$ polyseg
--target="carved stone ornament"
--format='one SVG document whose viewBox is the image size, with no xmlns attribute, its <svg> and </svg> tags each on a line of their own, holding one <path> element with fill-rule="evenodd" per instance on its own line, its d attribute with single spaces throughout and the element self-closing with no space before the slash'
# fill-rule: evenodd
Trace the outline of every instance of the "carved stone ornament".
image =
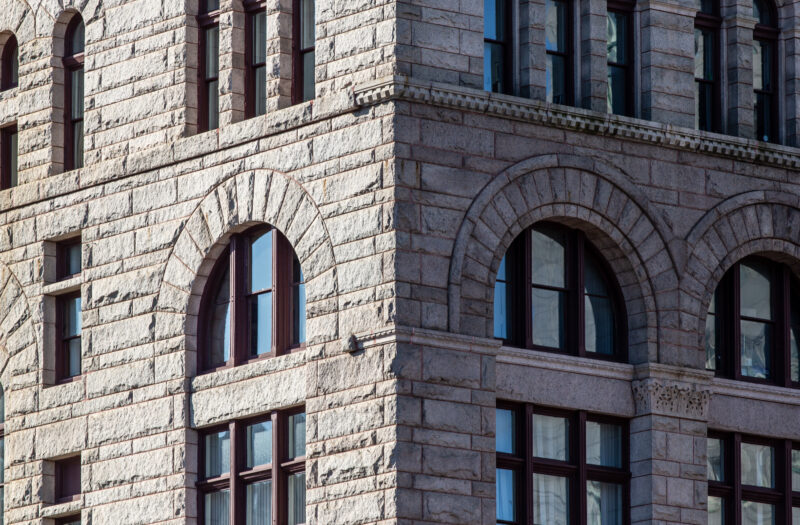
<svg viewBox="0 0 800 525">
<path fill-rule="evenodd" d="M 634 381 L 632 386 L 637 415 L 646 415 L 651 414 L 672 416 L 693 419 L 706 420 L 708 407 L 711 395 L 711 391 L 707 389 L 700 389 L 693 385 L 683 383 L 667 382 L 656 379 L 647 379 L 640 381 Z"/>
</svg>

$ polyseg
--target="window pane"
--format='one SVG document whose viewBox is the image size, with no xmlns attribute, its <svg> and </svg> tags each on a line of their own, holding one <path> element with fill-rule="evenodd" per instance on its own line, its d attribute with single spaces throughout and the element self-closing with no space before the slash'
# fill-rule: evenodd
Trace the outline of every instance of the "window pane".
<svg viewBox="0 0 800 525">
<path fill-rule="evenodd" d="M 315 51 L 311 51 L 304 54 L 302 59 L 303 61 L 303 101 L 311 100 L 315 98 Z"/>
<path fill-rule="evenodd" d="M 81 331 L 81 300 L 80 296 L 66 299 L 64 304 L 63 333 L 64 337 L 70 337 L 80 335 Z"/>
<path fill-rule="evenodd" d="M 5 413 L 4 390 L 2 385 L 0 385 L 0 423 L 5 423 Z M 2 454 L 0 454 L 0 483 L 2 480 L 2 472 L 3 458 Z"/>
<path fill-rule="evenodd" d="M 315 46 L 315 11 L 314 13 L 315 4 L 314 0 L 301 0 L 301 46 L 305 49 Z"/>
<path fill-rule="evenodd" d="M 222 491 L 205 494 L 204 503 L 205 525 L 228 525 L 229 521 L 229 490 L 222 490 Z"/>
<path fill-rule="evenodd" d="M 266 66 L 261 66 L 254 69 L 254 74 L 253 76 L 255 84 L 254 89 L 255 115 L 258 116 L 266 114 Z"/>
<path fill-rule="evenodd" d="M 272 352 L 272 292 L 266 292 L 250 298 L 250 326 L 251 330 L 250 341 L 251 342 L 250 355 L 255 356 L 266 354 Z"/>
<path fill-rule="evenodd" d="M 71 36 L 69 53 L 74 54 L 84 53 L 85 31 L 85 25 L 83 21 L 78 22 L 73 31 Z"/>
<path fill-rule="evenodd" d="M 567 7 L 565 2 L 558 0 L 546 0 L 546 24 L 545 31 L 546 49 L 549 51 L 567 52 L 566 31 L 566 26 L 567 22 L 566 17 L 567 11 Z"/>
<path fill-rule="evenodd" d="M 262 234 L 251 242 L 250 255 L 250 292 L 256 292 L 272 288 L 272 275 L 273 231 L 271 230 Z"/>
<path fill-rule="evenodd" d="M 756 139 L 768 142 L 774 139 L 772 132 L 772 110 L 773 100 L 771 95 L 760 92 L 755 93 L 755 108 L 754 108 L 756 120 Z"/>
<path fill-rule="evenodd" d="M 19 56 L 19 50 L 18 46 L 16 42 L 14 42 L 14 48 L 11 54 L 11 74 L 10 83 L 13 87 L 18 85 L 18 78 Z"/>
<path fill-rule="evenodd" d="M 219 0 L 203 0 L 203 12 L 207 13 L 218 10 L 220 6 Z"/>
<path fill-rule="evenodd" d="M 516 511 L 517 506 L 516 501 L 516 475 L 514 471 L 505 469 L 496 469 L 496 495 L 497 515 L 495 519 L 504 521 L 515 522 L 517 518 Z"/>
<path fill-rule="evenodd" d="M 484 90 L 499 93 L 503 93 L 507 91 L 505 80 L 506 75 L 505 70 L 505 50 L 503 44 L 488 42 L 484 42 Z"/>
<path fill-rule="evenodd" d="M 800 326 L 793 326 L 790 330 L 791 363 L 791 380 L 795 382 L 800 382 L 800 343 Z"/>
<path fill-rule="evenodd" d="M 539 474 L 533 474 L 533 481 L 533 522 L 537 524 L 558 525 L 569 525 L 569 478 Z"/>
<path fill-rule="evenodd" d="M 695 125 L 697 129 L 708 131 L 713 131 L 715 125 L 713 113 L 714 108 L 713 85 L 708 83 L 700 82 L 695 82 L 695 99 L 696 105 L 695 110 Z"/>
<path fill-rule="evenodd" d="M 306 480 L 305 472 L 300 472 L 288 476 L 288 524 L 291 525 L 305 524 Z"/>
<path fill-rule="evenodd" d="M 65 365 L 66 377 L 74 377 L 81 374 L 81 338 L 77 337 L 69 340 L 67 344 L 66 361 Z"/>
<path fill-rule="evenodd" d="M 556 417 L 538 414 L 533 414 L 533 453 L 534 457 L 564 461 L 569 461 L 569 420 L 561 417 Z"/>
<path fill-rule="evenodd" d="M 794 507 L 792 510 L 792 525 L 800 525 L 800 507 Z M 0 490 L 0 503 L 2 503 L 2 493 Z"/>
<path fill-rule="evenodd" d="M 83 119 L 84 109 L 84 72 L 83 68 L 70 71 L 71 79 L 71 117 L 73 120 L 78 119 Z"/>
<path fill-rule="evenodd" d="M 219 67 L 219 26 L 213 26 L 205 29 L 205 78 L 210 79 L 218 77 Z"/>
<path fill-rule="evenodd" d="M 619 425 L 586 421 L 586 463 L 590 464 L 611 467 L 622 468 L 622 429 Z"/>
<path fill-rule="evenodd" d="M 17 132 L 12 132 L 9 137 L 10 159 L 10 186 L 13 187 L 18 184 L 18 137 Z"/>
<path fill-rule="evenodd" d="M 800 492 L 800 450 L 792 450 L 792 490 L 796 492 Z"/>
<path fill-rule="evenodd" d="M 772 447 L 764 445 L 745 443 L 741 443 L 741 484 L 746 485 L 770 488 L 774 488 L 774 453 Z"/>
<path fill-rule="evenodd" d="M 296 256 L 293 256 L 293 263 L 293 297 L 292 301 L 293 309 L 293 333 L 292 344 L 301 344 L 306 342 L 306 295 L 304 278 L 301 266 Z"/>
<path fill-rule="evenodd" d="M 4 438 L 0 437 L 0 483 L 4 483 L 5 480 L 4 475 L 4 464 L 5 466 L 4 457 Z M 0 509 L 2 509 L 2 505 L 0 505 Z"/>
<path fill-rule="evenodd" d="M 567 104 L 566 79 L 566 60 L 563 56 L 548 54 L 547 56 L 546 87 L 547 101 L 552 103 L 563 104 Z"/>
<path fill-rule="evenodd" d="M 567 242 L 565 233 L 561 230 L 544 226 L 540 226 L 533 229 L 531 233 L 532 258 L 531 269 L 531 278 L 533 284 L 564 288 L 566 284 L 565 270 L 566 266 L 566 246 Z"/>
<path fill-rule="evenodd" d="M 496 451 L 502 453 L 513 454 L 517 454 L 516 439 L 516 416 L 515 411 L 503 409 L 496 409 Z"/>
<path fill-rule="evenodd" d="M 771 295 L 771 269 L 769 265 L 761 261 L 752 261 L 740 264 L 740 298 L 741 308 L 740 312 L 742 316 L 766 320 L 772 320 Z"/>
<path fill-rule="evenodd" d="M 531 310 L 532 318 L 532 344 L 553 348 L 564 348 L 564 314 L 566 294 L 562 292 L 533 288 Z"/>
<path fill-rule="evenodd" d="M 230 435 L 228 430 L 217 432 L 205 435 L 205 468 L 204 473 L 206 478 L 213 478 L 228 473 L 230 469 Z"/>
<path fill-rule="evenodd" d="M 708 525 L 725 525 L 725 504 L 723 498 L 712 496 L 708 496 Z"/>
<path fill-rule="evenodd" d="M 611 300 L 607 298 L 592 296 L 585 296 L 585 351 L 608 355 L 613 355 L 614 351 L 614 318 Z"/>
<path fill-rule="evenodd" d="M 607 105 L 607 111 L 612 114 L 625 115 L 627 112 L 626 98 L 627 80 L 627 69 L 623 67 L 608 65 L 608 82 Z"/>
<path fill-rule="evenodd" d="M 714 80 L 714 33 L 709 31 L 695 28 L 695 79 Z"/>
<path fill-rule="evenodd" d="M 628 60 L 628 26 L 628 15 L 624 13 L 612 12 L 607 12 L 607 49 L 608 61 L 618 64 L 627 64 Z"/>
<path fill-rule="evenodd" d="M 716 292 L 715 292 L 710 304 L 706 320 L 705 331 L 706 368 L 709 370 L 717 370 L 717 332 L 716 327 L 717 319 L 715 314 Z"/>
<path fill-rule="evenodd" d="M 257 466 L 272 464 L 272 421 L 265 421 L 248 426 L 246 432 L 246 467 L 250 469 Z"/>
<path fill-rule="evenodd" d="M 257 64 L 264 63 L 266 59 L 266 11 L 261 11 L 251 15 L 252 39 L 252 63 Z"/>
<path fill-rule="evenodd" d="M 766 504 L 747 501 L 742 501 L 742 525 L 775 525 L 775 509 L 773 505 Z"/>
<path fill-rule="evenodd" d="M 707 438 L 707 472 L 708 480 L 715 481 L 725 481 L 724 462 L 724 444 L 722 440 L 713 438 Z"/>
<path fill-rule="evenodd" d="M 306 450 L 306 413 L 302 413 L 289 416 L 288 421 L 288 449 L 289 459 L 292 459 L 305 456 Z"/>
<path fill-rule="evenodd" d="M 208 122 L 208 129 L 210 130 L 219 128 L 219 102 L 218 81 L 214 80 L 207 83 L 207 96 L 208 104 L 207 108 Z"/>
<path fill-rule="evenodd" d="M 599 263 L 592 255 L 587 253 L 584 258 L 584 293 L 591 295 L 603 296 L 605 297 L 610 296 L 606 280 L 600 268 Z"/>
<path fill-rule="evenodd" d="M 247 485 L 246 490 L 246 525 L 271 525 L 272 505 L 272 499 L 271 488 L 272 484 L 271 480 L 267 480 Z"/>
<path fill-rule="evenodd" d="M 83 167 L 84 139 L 83 134 L 83 120 L 73 123 L 73 169 L 78 169 Z"/>
<path fill-rule="evenodd" d="M 622 485 L 595 481 L 587 481 L 587 525 L 622 525 L 623 522 Z"/>
<path fill-rule="evenodd" d="M 504 339 L 509 339 L 510 334 L 509 329 L 509 303 L 506 263 L 507 257 L 503 257 L 499 267 L 494 292 L 494 337 Z"/>
<path fill-rule="evenodd" d="M 213 317 L 211 321 L 209 347 L 208 366 L 216 366 L 226 363 L 230 358 L 230 303 L 229 282 L 230 278 L 228 268 L 221 278 L 213 304 Z"/>
<path fill-rule="evenodd" d="M 506 35 L 507 17 L 509 13 L 506 12 L 506 0 L 484 0 L 484 38 L 492 40 L 506 40 Z"/>
<path fill-rule="evenodd" d="M 744 376 L 758 378 L 768 378 L 770 373 L 771 329 L 772 328 L 769 324 L 751 321 L 741 321 L 740 325 L 741 333 L 741 374 Z"/>
</svg>

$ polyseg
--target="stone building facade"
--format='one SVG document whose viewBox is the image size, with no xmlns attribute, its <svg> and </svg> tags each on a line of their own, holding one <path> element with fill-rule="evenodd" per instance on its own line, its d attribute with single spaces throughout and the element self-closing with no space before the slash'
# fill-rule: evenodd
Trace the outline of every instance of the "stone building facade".
<svg viewBox="0 0 800 525">
<path fill-rule="evenodd" d="M 0 127 L 16 125 L 18 140 L 17 184 L 0 192 L 0 379 L 4 394 L 4 523 L 117 525 L 210 523 L 201 490 L 205 429 L 285 410 L 305 411 L 305 521 L 310 524 L 489 524 L 497 522 L 496 406 L 535 406 L 624 420 L 627 478 L 621 523 L 708 523 L 707 435 L 726 435 L 736 444 L 756 437 L 790 450 L 800 442 L 800 391 L 789 386 L 727 378 L 706 370 L 705 327 L 714 291 L 730 267 L 754 254 L 800 269 L 800 63 L 797 2 L 777 2 L 777 145 L 755 140 L 752 1 L 724 0 L 721 10 L 720 132 L 694 130 L 694 1 L 639 1 L 632 9 L 631 116 L 607 115 L 606 0 L 574 1 L 572 106 L 547 103 L 544 1 L 525 0 L 513 5 L 512 89 L 506 94 L 484 92 L 484 3 L 477 0 L 317 0 L 313 101 L 292 100 L 297 2 L 266 0 L 265 115 L 246 119 L 246 4 L 222 0 L 219 9 L 219 128 L 201 132 L 199 3 L 192 0 L 0 0 L 2 46 L 13 33 L 19 46 L 18 86 L 0 92 Z M 619 285 L 626 359 L 614 361 L 517 347 L 494 337 L 494 292 L 500 262 L 519 233 L 544 220 L 580 230 L 608 264 Z M 260 223 L 282 232 L 297 256 L 305 282 L 305 344 L 296 351 L 207 372 L 200 364 L 202 317 L 213 269 L 234 236 Z M 85 23 L 82 165 L 70 170 L 65 113 L 70 23 L 76 15 Z M 64 332 L 61 303 L 80 297 L 79 373 L 64 382 L 57 350 Z M 790 496 L 775 502 L 774 524 L 791 524 L 791 468 L 775 459 L 781 478 L 772 483 Z M 81 265 L 61 279 L 64 248 L 78 243 Z M 79 491 L 63 498 L 70 462 L 78 461 Z M 729 498 L 730 519 L 740 512 L 741 486 Z M 586 508 L 571 501 L 572 525 Z M 272 523 L 285 524 L 285 508 Z"/>
</svg>

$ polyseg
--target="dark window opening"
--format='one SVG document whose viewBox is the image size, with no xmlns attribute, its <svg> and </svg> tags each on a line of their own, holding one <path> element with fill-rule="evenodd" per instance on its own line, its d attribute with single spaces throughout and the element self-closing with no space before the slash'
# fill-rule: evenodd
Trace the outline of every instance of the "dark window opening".
<svg viewBox="0 0 800 525">
<path fill-rule="evenodd" d="M 56 503 L 61 503 L 75 500 L 81 495 L 81 462 L 80 455 L 55 462 L 55 493 Z"/>
<path fill-rule="evenodd" d="M 14 35 L 10 35 L 3 46 L 2 57 L 2 67 L 0 71 L 0 90 L 7 90 L 18 86 L 19 53 L 17 40 Z"/>
<path fill-rule="evenodd" d="M 720 116 L 721 112 L 720 101 L 720 69 L 719 38 L 722 19 L 719 15 L 718 6 L 716 0 L 701 0 L 698 5 L 699 9 L 695 19 L 695 127 L 700 130 L 717 132 L 721 131 L 720 126 Z"/>
<path fill-rule="evenodd" d="M 82 168 L 84 159 L 84 36 L 85 30 L 83 21 L 80 16 L 75 15 L 68 25 L 65 42 L 66 54 L 63 60 L 65 75 L 65 145 L 65 171 Z"/>
<path fill-rule="evenodd" d="M 484 0 L 484 90 L 494 92 L 508 94 L 512 92 L 512 62 L 511 23 L 512 12 L 509 0 Z"/>
<path fill-rule="evenodd" d="M 219 0 L 201 0 L 201 11 L 198 17 L 198 24 L 200 32 L 199 83 L 199 108 L 198 121 L 199 131 L 207 131 L 219 128 L 219 23 L 220 11 Z"/>
<path fill-rule="evenodd" d="M 56 297 L 57 308 L 56 331 L 57 335 L 56 354 L 56 381 L 69 381 L 81 374 L 81 332 L 82 328 L 81 311 L 81 298 L 79 293 L 75 293 Z"/>
<path fill-rule="evenodd" d="M 768 142 L 779 142 L 779 135 L 778 100 L 777 93 L 778 63 L 778 42 L 779 30 L 777 24 L 777 14 L 773 6 L 766 0 L 753 0 L 753 14 L 757 21 L 753 34 L 753 78 L 756 139 Z"/>
<path fill-rule="evenodd" d="M 245 45 L 246 51 L 246 109 L 245 114 L 247 118 L 264 115 L 266 111 L 266 42 L 267 38 L 266 31 L 266 14 L 265 1 L 250 1 L 245 4 L 246 16 L 246 41 Z"/>
<path fill-rule="evenodd" d="M 13 125 L 0 129 L 0 189 L 8 189 L 18 185 L 18 139 L 17 126 Z"/>
<path fill-rule="evenodd" d="M 293 104 L 315 99 L 315 0 L 293 0 Z"/>
<path fill-rule="evenodd" d="M 60 280 L 71 278 L 79 274 L 82 269 L 82 250 L 81 237 L 58 243 L 56 255 L 57 271 L 57 278 Z"/>
<path fill-rule="evenodd" d="M 571 31 L 572 15 L 571 2 L 567 0 L 546 0 L 545 40 L 547 57 L 546 70 L 546 94 L 548 102 L 560 104 L 572 104 L 572 38 Z"/>
<path fill-rule="evenodd" d="M 607 111 L 612 114 L 632 116 L 634 107 L 633 79 L 632 70 L 633 59 L 632 16 L 633 5 L 621 2 L 609 1 L 607 15 Z"/>
</svg>

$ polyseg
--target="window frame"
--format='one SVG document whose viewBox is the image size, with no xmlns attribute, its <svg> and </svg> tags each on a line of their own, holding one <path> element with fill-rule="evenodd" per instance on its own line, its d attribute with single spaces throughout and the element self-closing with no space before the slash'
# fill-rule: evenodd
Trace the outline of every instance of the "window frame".
<svg viewBox="0 0 800 525">
<path fill-rule="evenodd" d="M 5 91 L 13 88 L 18 87 L 18 50 L 19 52 L 18 42 L 13 32 L 8 38 L 3 46 L 2 57 L 2 66 L 0 69 L 0 91 Z M 17 65 L 17 78 L 15 79 L 13 75 L 13 63 L 16 59 Z"/>
<path fill-rule="evenodd" d="M 508 314 L 510 325 L 518 327 L 510 339 L 502 339 L 505 345 L 546 352 L 620 362 L 628 362 L 627 335 L 627 318 L 624 301 L 619 284 L 614 273 L 603 256 L 594 246 L 582 230 L 551 221 L 540 221 L 525 229 L 513 242 L 506 255 L 507 282 L 510 289 L 519 290 L 513 296 Z M 540 226 L 553 227 L 563 230 L 568 240 L 565 249 L 565 288 L 552 290 L 563 291 L 567 297 L 565 308 L 565 341 L 562 349 L 533 344 L 532 332 L 532 302 L 530 290 L 533 286 L 531 273 L 532 261 L 531 236 L 533 229 Z M 587 252 L 595 260 L 609 290 L 609 297 L 614 315 L 614 353 L 608 354 L 586 351 L 585 336 L 585 295 L 584 291 L 585 261 Z M 509 266 L 509 254 L 518 260 Z M 536 285 L 537 289 L 551 289 L 546 286 Z M 514 286 L 521 279 L 524 286 Z M 524 325 L 524 340 L 520 331 Z M 524 267 L 519 268 L 520 261 Z"/>
<path fill-rule="evenodd" d="M 633 79 L 634 60 L 636 52 L 634 49 L 634 13 L 636 2 L 629 0 L 608 0 L 606 9 L 607 13 L 611 12 L 623 14 L 627 17 L 626 25 L 627 35 L 626 63 L 611 62 L 606 54 L 607 71 L 611 66 L 625 69 L 626 88 L 624 93 L 625 97 L 625 111 L 621 114 L 614 113 L 610 111 L 607 113 L 624 116 L 633 117 L 635 112 L 635 108 L 634 99 L 636 95 Z M 606 38 L 606 46 L 608 42 Z"/>
<path fill-rule="evenodd" d="M 305 80 L 303 62 L 305 55 L 313 52 L 315 57 L 316 39 L 316 30 L 315 33 L 314 45 L 307 47 L 302 47 L 302 19 L 301 10 L 303 0 L 292 0 L 292 65 L 293 69 L 292 80 L 292 104 L 297 104 L 313 100 L 315 96 L 308 99 L 304 98 L 304 88 Z M 316 0 L 312 0 L 315 12 L 314 21 L 316 27 Z M 316 84 L 314 77 L 312 86 L 315 90 Z"/>
<path fill-rule="evenodd" d="M 299 406 L 262 415 L 232 421 L 199 430 L 198 449 L 198 477 L 196 483 L 198 498 L 198 523 L 205 523 L 205 509 L 204 498 L 206 494 L 221 491 L 226 489 L 230 490 L 229 496 L 230 524 L 234 525 L 245 524 L 245 507 L 246 485 L 260 481 L 272 480 L 271 492 L 272 502 L 272 523 L 285 523 L 288 515 L 288 475 L 306 471 L 306 456 L 288 459 L 289 416 L 305 413 L 305 406 Z M 251 425 L 267 421 L 272 421 L 272 464 L 259 466 L 246 470 L 246 428 Z M 225 430 L 229 430 L 230 448 L 230 468 L 228 473 L 212 478 L 205 478 L 205 436 Z M 279 458 L 276 465 L 275 458 Z"/>
<path fill-rule="evenodd" d="M 14 124 L 0 128 L 0 189 L 8 189 L 18 185 L 18 150 L 19 146 L 17 122 L 12 123 Z M 17 136 L 17 151 L 14 151 L 12 137 Z M 15 174 L 12 168 L 12 163 L 17 166 Z M 12 161 L 16 154 L 16 161 Z"/>
<path fill-rule="evenodd" d="M 545 43 L 546 60 L 548 55 L 562 56 L 564 60 L 564 79 L 565 101 L 559 104 L 573 106 L 575 103 L 574 81 L 575 82 L 573 69 L 575 44 L 574 39 L 574 4 L 573 0 L 557 0 L 565 5 L 566 12 L 565 21 L 565 34 L 566 50 L 563 52 L 557 52 L 548 50 Z M 545 2 L 545 16 L 547 16 L 546 9 L 547 2 Z M 547 22 L 545 17 L 545 30 L 546 32 Z M 545 63 L 545 71 L 547 67 L 547 63 Z"/>
<path fill-rule="evenodd" d="M 253 53 L 253 47 L 255 43 L 253 31 L 253 17 L 261 13 L 266 13 L 266 0 L 245 0 L 244 4 L 245 18 L 245 61 L 246 65 L 245 70 L 245 118 L 251 118 L 259 116 L 256 112 L 257 103 L 256 98 L 258 90 L 256 84 L 257 76 L 254 71 L 260 67 L 266 68 L 266 51 L 263 62 L 254 62 Z M 266 98 L 266 86 L 264 86 L 264 94 Z"/>
<path fill-rule="evenodd" d="M 715 376 L 734 380 L 796 388 L 800 388 L 800 382 L 791 378 L 791 335 L 792 291 L 798 291 L 798 279 L 787 265 L 759 255 L 751 255 L 738 261 L 726 271 L 710 301 L 717 301 L 715 312 L 716 353 L 715 358 Z M 753 320 L 764 324 L 765 320 L 741 315 L 740 296 L 740 264 L 753 260 L 765 262 L 770 265 L 771 307 L 774 313 L 770 323 L 774 330 L 773 343 L 769 349 L 770 377 L 760 378 L 742 375 L 741 367 L 741 321 Z"/>
<path fill-rule="evenodd" d="M 780 28 L 777 24 L 779 19 L 776 7 L 771 0 L 761 0 L 766 5 L 773 22 L 777 25 L 766 25 L 757 20 L 753 32 L 753 42 L 768 42 L 772 50 L 770 69 L 773 81 L 773 88 L 769 91 L 756 89 L 753 85 L 754 132 L 758 141 L 763 141 L 762 137 L 758 135 L 758 121 L 759 117 L 756 108 L 758 95 L 763 94 L 769 97 L 771 101 L 770 113 L 771 125 L 769 131 L 771 135 L 769 143 L 780 143 L 780 132 L 781 126 L 779 121 L 780 113 L 779 108 L 780 104 L 779 95 L 779 47 Z"/>
<path fill-rule="evenodd" d="M 574 496 L 578 495 L 577 512 L 570 512 L 569 525 L 587 525 L 587 509 L 586 488 L 588 480 L 621 484 L 623 488 L 623 525 L 630 525 L 630 482 L 632 477 L 630 469 L 630 436 L 629 423 L 627 419 L 581 411 L 569 410 L 498 400 L 495 408 L 513 411 L 518 421 L 524 417 L 514 430 L 516 442 L 520 445 L 518 455 L 496 452 L 496 468 L 512 470 L 517 474 L 516 493 L 518 524 L 528 523 L 534 514 L 532 488 L 534 474 L 551 475 L 568 478 L 569 502 L 575 501 Z M 586 464 L 586 426 L 587 422 L 607 423 L 621 426 L 622 433 L 622 465 L 621 469 Z M 533 414 L 564 418 L 569 421 L 569 461 L 562 461 L 533 457 Z M 515 524 L 497 519 L 498 524 Z M 574 511 L 575 507 L 571 502 L 570 509 Z"/>
<path fill-rule="evenodd" d="M 208 91 L 210 82 L 219 82 L 219 46 L 217 49 L 217 62 L 218 66 L 217 77 L 206 78 L 207 70 L 206 65 L 208 53 L 206 39 L 206 31 L 216 26 L 218 33 L 218 43 L 221 12 L 221 5 L 218 5 L 216 9 L 210 11 L 206 11 L 206 2 L 209 0 L 200 0 L 200 7 L 197 19 L 199 33 L 198 42 L 199 49 L 198 64 L 198 132 L 205 132 L 220 127 L 210 128 L 209 100 Z M 219 102 L 218 100 L 217 115 L 219 121 Z"/>
<path fill-rule="evenodd" d="M 791 460 L 792 450 L 800 450 L 800 443 L 781 439 L 730 432 L 724 432 L 709 429 L 706 438 L 720 440 L 723 444 L 723 467 L 726 479 L 722 481 L 707 480 L 708 486 L 708 496 L 724 498 L 724 511 L 728 521 L 738 523 L 741 519 L 741 507 L 743 500 L 774 505 L 776 510 L 776 523 L 791 523 L 793 507 L 800 507 L 800 492 L 792 490 L 792 475 Z M 774 452 L 774 461 L 775 489 L 744 485 L 741 480 L 741 447 L 743 443 L 770 446 Z"/>
<path fill-rule="evenodd" d="M 55 367 L 56 383 L 60 384 L 72 382 L 80 379 L 83 375 L 82 350 L 82 344 L 81 342 L 80 358 L 81 370 L 79 374 L 75 375 L 68 375 L 69 341 L 77 339 L 82 341 L 82 321 L 80 333 L 74 336 L 65 336 L 63 332 L 64 328 L 64 317 L 67 302 L 77 298 L 81 299 L 80 290 L 75 292 L 67 293 L 56 296 L 56 317 L 55 328 L 56 344 Z M 79 314 L 82 319 L 82 300 Z"/>
<path fill-rule="evenodd" d="M 294 251 L 287 238 L 276 228 L 263 224 L 231 235 L 227 246 L 217 260 L 206 284 L 201 301 L 198 327 L 199 373 L 203 374 L 304 350 L 306 345 L 305 341 L 297 343 L 292 342 L 293 309 L 291 288 Z M 250 319 L 247 310 L 247 298 L 251 295 L 266 293 L 266 289 L 253 294 L 247 290 L 249 271 L 249 238 L 273 231 L 272 268 L 272 318 L 272 349 L 258 356 L 249 356 Z M 228 269 L 230 288 L 230 356 L 227 362 L 216 366 L 210 362 L 211 351 L 209 339 L 210 321 L 206 321 L 212 313 L 215 294 L 225 274 Z"/>
<path fill-rule="evenodd" d="M 83 167 L 84 160 L 83 155 L 78 160 L 75 150 L 75 139 L 74 126 L 79 122 L 83 123 L 85 116 L 85 106 L 79 118 L 72 118 L 72 93 L 74 88 L 71 75 L 78 70 L 84 70 L 85 46 L 85 35 L 83 39 L 84 51 L 76 53 L 72 48 L 72 38 L 77 27 L 85 22 L 79 14 L 74 14 L 67 27 L 65 35 L 65 55 L 62 61 L 65 75 L 64 80 L 65 93 L 64 114 L 65 133 L 64 154 L 64 170 L 69 171 Z M 85 130 L 82 134 L 82 139 L 85 140 Z"/>
<path fill-rule="evenodd" d="M 721 116 L 722 112 L 721 103 L 721 79 L 722 73 L 720 48 L 721 46 L 721 36 L 722 19 L 719 8 L 719 0 L 710 0 L 712 3 L 712 12 L 708 13 L 698 10 L 695 17 L 694 28 L 703 32 L 710 32 L 713 36 L 714 47 L 713 54 L 713 65 L 714 79 L 710 81 L 706 79 L 699 79 L 695 76 L 695 84 L 710 84 L 713 99 L 711 111 L 712 113 L 712 123 L 708 129 L 704 129 L 698 125 L 698 129 L 705 131 L 718 133 L 722 131 L 721 126 Z"/>
</svg>

